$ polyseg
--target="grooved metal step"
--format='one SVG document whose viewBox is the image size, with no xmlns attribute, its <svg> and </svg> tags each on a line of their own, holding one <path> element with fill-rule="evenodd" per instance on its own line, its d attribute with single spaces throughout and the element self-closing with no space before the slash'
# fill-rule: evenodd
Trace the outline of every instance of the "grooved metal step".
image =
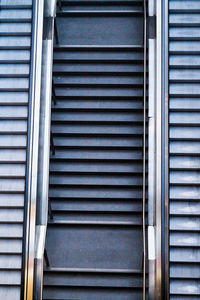
<svg viewBox="0 0 200 300">
<path fill-rule="evenodd" d="M 199 67 L 200 56 L 199 31 L 200 23 L 197 17 L 200 11 L 198 1 L 175 1 L 169 0 L 169 84 L 170 88 L 169 103 L 170 109 L 169 113 L 170 149 L 169 157 L 170 161 L 170 169 L 169 173 L 170 179 L 169 192 L 170 196 L 169 229 L 169 273 L 169 289 L 170 299 L 200 299 L 200 294 L 199 266 L 200 260 L 200 199 L 199 156 L 199 113 L 200 95 L 199 82 L 200 78 Z"/>
<path fill-rule="evenodd" d="M 142 180 L 143 146 L 142 142 L 143 132 L 143 36 L 143 1 L 112 1 L 108 0 L 82 1 L 61 1 L 61 8 L 57 8 L 57 22 L 59 42 L 54 48 L 54 59 L 53 76 L 56 99 L 56 103 L 52 103 L 52 114 L 51 125 L 55 154 L 51 153 L 50 168 L 49 199 L 51 207 L 51 214 L 49 218 L 46 245 L 50 266 L 44 270 L 44 282 L 43 299 L 131 299 L 140 300 L 142 296 Z"/>
</svg>

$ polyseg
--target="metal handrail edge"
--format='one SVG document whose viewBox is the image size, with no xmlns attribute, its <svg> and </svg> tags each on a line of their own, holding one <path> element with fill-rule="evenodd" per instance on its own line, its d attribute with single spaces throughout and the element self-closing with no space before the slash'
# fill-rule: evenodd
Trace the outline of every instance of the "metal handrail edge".
<svg viewBox="0 0 200 300">
<path fill-rule="evenodd" d="M 29 96 L 28 119 L 27 155 L 26 175 L 25 192 L 24 228 L 23 237 L 23 251 L 22 272 L 21 299 L 27 300 L 33 299 L 33 282 L 34 262 L 35 240 L 36 203 L 37 195 L 37 179 L 38 157 L 39 127 L 40 90 L 41 68 L 41 53 L 42 25 L 41 20 L 43 17 L 43 0 L 33 0 L 32 15 L 32 28 L 31 51 L 30 77 L 29 86 Z"/>
<path fill-rule="evenodd" d="M 50 137 L 51 115 L 52 87 L 52 77 L 53 55 L 54 26 L 54 22 L 56 14 L 56 0 L 49 0 L 44 2 L 43 34 L 42 49 L 41 94 L 40 123 L 39 159 L 38 177 L 37 196 L 36 236 L 35 238 L 36 242 L 35 247 L 35 258 L 34 263 L 35 267 L 34 276 L 34 300 L 41 300 L 43 291 L 43 271 L 45 244 L 47 227 L 48 217 L 48 201 L 49 179 L 49 169 L 50 147 Z"/>
</svg>

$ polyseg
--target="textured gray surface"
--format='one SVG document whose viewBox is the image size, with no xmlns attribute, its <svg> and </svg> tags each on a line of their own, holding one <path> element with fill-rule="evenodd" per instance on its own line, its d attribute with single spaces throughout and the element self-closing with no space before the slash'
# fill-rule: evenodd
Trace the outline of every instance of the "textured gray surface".
<svg viewBox="0 0 200 300">
<path fill-rule="evenodd" d="M 29 71 L 30 56 L 32 1 L 15 0 L 11 1 L 1 0 L 0 5 L 0 85 L 0 298 L 8 300 L 16 300 L 20 299 L 21 272 L 22 260 L 23 219 L 24 209 L 24 199 L 25 179 L 26 157 L 27 123 L 28 107 Z"/>
<path fill-rule="evenodd" d="M 142 285 L 142 169 L 143 81 L 142 14 L 134 13 L 122 13 L 123 10 L 143 11 L 143 1 L 63 1 L 63 11 L 57 14 L 58 33 L 61 45 L 54 48 L 54 80 L 57 98 L 57 103 L 52 108 L 52 126 L 55 148 L 55 156 L 51 155 L 50 168 L 50 188 L 49 192 L 53 216 L 53 220 L 48 223 L 46 246 L 50 262 L 50 268 L 44 272 L 44 290 L 43 299 L 110 299 L 141 299 Z M 97 9 L 106 11 L 110 10 L 121 11 L 120 15 L 107 13 L 100 15 L 96 15 Z M 82 15 L 74 12 L 69 15 L 63 12 L 71 10 L 85 11 Z M 137 44 L 141 47 L 130 47 Z"/>
<path fill-rule="evenodd" d="M 169 0 L 169 48 L 170 52 L 169 59 L 169 87 L 170 125 L 169 129 L 170 141 L 170 235 L 170 300 L 195 299 L 200 299 L 200 210 L 200 147 L 200 84 L 200 20 L 200 1 L 179 1 Z"/>
</svg>

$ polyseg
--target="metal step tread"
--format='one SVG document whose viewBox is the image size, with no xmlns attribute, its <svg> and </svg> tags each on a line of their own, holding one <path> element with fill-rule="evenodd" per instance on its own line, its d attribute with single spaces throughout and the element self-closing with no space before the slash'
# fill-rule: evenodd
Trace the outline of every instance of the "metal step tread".
<svg viewBox="0 0 200 300">
<path fill-rule="evenodd" d="M 170 298 L 181 298 L 196 299 L 200 296 L 199 283 L 198 266 L 200 262 L 197 254 L 200 248 L 199 239 L 200 235 L 198 202 L 200 202 L 199 197 L 199 189 L 200 185 L 198 175 L 199 167 L 196 160 L 200 156 L 198 147 L 199 139 L 196 132 L 199 128 L 199 124 L 196 116 L 199 112 L 198 103 L 200 98 L 198 89 L 199 79 L 197 74 L 200 68 L 198 60 L 200 59 L 199 34 L 200 23 L 198 17 L 200 10 L 197 1 L 177 1 L 169 0 L 169 72 L 174 78 L 169 79 L 170 88 L 169 95 L 169 106 L 175 99 L 179 98 L 178 107 L 171 107 L 170 112 L 169 129 L 174 136 L 173 132 L 177 132 L 176 137 L 169 137 L 169 142 L 175 144 L 169 154 L 169 158 L 176 158 L 175 163 L 178 167 L 173 166 L 173 160 L 169 172 L 169 176 L 174 176 L 169 183 L 169 192 L 170 196 L 169 201 L 170 208 L 169 217 L 169 262 L 170 266 L 169 281 L 169 288 Z M 198 105 L 185 105 L 185 98 L 189 98 L 188 104 L 194 99 Z M 175 148 L 176 142 L 178 148 L 176 153 Z M 175 118 L 182 121 L 176 121 Z M 184 134 L 184 130 L 188 131 Z M 190 134 L 187 133 L 190 129 Z"/>
</svg>

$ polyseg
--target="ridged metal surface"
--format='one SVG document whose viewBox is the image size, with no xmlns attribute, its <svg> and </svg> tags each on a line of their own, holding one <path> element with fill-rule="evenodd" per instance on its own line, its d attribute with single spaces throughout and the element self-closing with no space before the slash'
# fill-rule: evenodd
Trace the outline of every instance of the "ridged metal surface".
<svg viewBox="0 0 200 300">
<path fill-rule="evenodd" d="M 0 298 L 10 300 L 20 299 L 21 272 L 22 262 L 23 219 L 24 211 L 25 173 L 26 163 L 27 118 L 28 112 L 29 72 L 31 38 L 32 0 L 1 0 L 0 3 Z"/>
<path fill-rule="evenodd" d="M 200 191 L 200 100 L 200 1 L 179 1 L 169 0 L 169 105 L 170 167 L 170 220 L 169 224 L 170 228 L 169 244 L 170 250 L 170 300 L 195 299 L 200 299 Z"/>
<path fill-rule="evenodd" d="M 141 299 L 142 295 L 142 159 L 143 105 L 143 5 L 142 1 L 62 1 L 62 10 L 57 13 L 58 34 L 60 45 L 54 47 L 54 70 L 53 75 L 57 102 L 52 108 L 52 130 L 55 147 L 55 155 L 51 155 L 50 166 L 50 188 L 49 192 L 53 218 L 48 224 L 46 248 L 49 257 L 50 267 L 44 271 L 44 288 L 43 299 Z"/>
</svg>

